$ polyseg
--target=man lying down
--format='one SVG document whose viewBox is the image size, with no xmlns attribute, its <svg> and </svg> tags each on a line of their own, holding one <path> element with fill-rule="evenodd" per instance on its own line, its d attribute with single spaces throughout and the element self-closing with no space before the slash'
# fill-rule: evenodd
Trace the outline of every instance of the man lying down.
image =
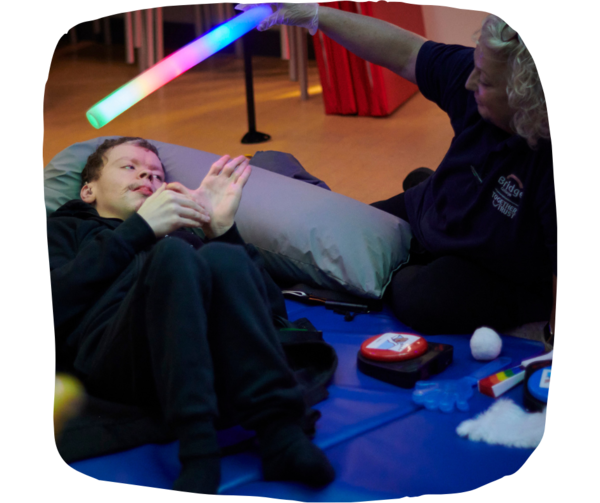
<svg viewBox="0 0 600 503">
<path fill-rule="evenodd" d="M 307 411 L 300 387 L 286 361 L 271 315 L 281 308 L 281 293 L 248 254 L 234 222 L 244 186 L 252 170 L 243 155 L 232 160 L 226 155 L 213 164 L 200 186 L 194 192 L 177 183 L 164 183 L 164 170 L 156 148 L 144 139 L 125 137 L 106 141 L 90 156 L 82 173 L 81 199 L 67 202 L 47 219 L 53 305 L 58 361 L 78 376 L 90 394 L 102 399 L 158 410 L 180 442 L 179 457 L 183 467 L 174 485 L 175 490 L 216 494 L 220 481 L 219 447 L 214 424 L 217 417 L 231 418 L 246 428 L 257 431 L 265 480 L 291 480 L 320 487 L 331 482 L 336 474 L 322 451 L 312 443 L 300 424 Z M 208 243 L 189 230 L 194 227 L 204 230 Z"/>
</svg>

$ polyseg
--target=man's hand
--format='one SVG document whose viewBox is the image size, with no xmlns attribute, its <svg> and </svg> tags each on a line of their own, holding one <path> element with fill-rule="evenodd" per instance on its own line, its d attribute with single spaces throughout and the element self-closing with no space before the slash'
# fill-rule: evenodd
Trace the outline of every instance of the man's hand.
<svg viewBox="0 0 600 503">
<path fill-rule="evenodd" d="M 200 227 L 206 225 L 210 220 L 210 215 L 204 208 L 193 199 L 177 191 L 168 190 L 166 184 L 163 184 L 156 192 L 147 198 L 137 212 L 148 224 L 154 232 L 158 239 L 181 227 Z"/>
<path fill-rule="evenodd" d="M 191 198 L 199 205 L 206 209 L 210 217 L 210 222 L 202 225 L 203 230 L 209 239 L 219 237 L 228 231 L 233 225 L 236 213 L 240 203 L 243 189 L 251 173 L 251 169 L 249 165 L 249 160 L 242 156 L 232 159 L 227 154 L 214 163 L 198 188 L 192 191 L 177 183 L 172 183 L 167 186 L 169 190 L 178 192 L 183 196 Z"/>
</svg>

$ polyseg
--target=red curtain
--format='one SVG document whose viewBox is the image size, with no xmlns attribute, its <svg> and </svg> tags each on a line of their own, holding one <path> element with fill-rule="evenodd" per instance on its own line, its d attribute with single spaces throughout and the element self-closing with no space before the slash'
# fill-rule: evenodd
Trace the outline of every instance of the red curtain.
<svg viewBox="0 0 600 503">
<path fill-rule="evenodd" d="M 315 51 L 322 87 L 326 114 L 335 114 L 369 116 L 388 116 L 417 91 L 417 86 L 388 70 L 357 57 L 319 31 L 313 37 Z M 369 16 L 381 19 L 424 36 L 424 26 L 421 6 L 396 2 L 332 2 L 320 5 Z"/>
</svg>

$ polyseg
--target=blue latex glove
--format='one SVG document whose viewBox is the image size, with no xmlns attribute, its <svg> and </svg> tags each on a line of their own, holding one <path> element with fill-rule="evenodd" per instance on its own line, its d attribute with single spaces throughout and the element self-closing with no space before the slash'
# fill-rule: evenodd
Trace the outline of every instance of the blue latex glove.
<svg viewBox="0 0 600 503">
<path fill-rule="evenodd" d="M 469 409 L 468 400 L 473 394 L 473 387 L 477 384 L 477 380 L 471 377 L 466 377 L 457 380 L 435 381 L 418 381 L 415 386 L 412 397 L 414 402 L 419 405 L 423 405 L 427 410 L 434 410 L 438 409 L 444 412 L 451 412 L 455 407 L 461 411 L 466 411 Z"/>
<path fill-rule="evenodd" d="M 418 381 L 415 386 L 412 396 L 413 400 L 416 404 L 424 406 L 428 410 L 438 410 L 449 413 L 453 411 L 455 406 L 458 410 L 463 411 L 469 410 L 468 401 L 473 394 L 473 389 L 477 384 L 479 380 L 495 373 L 504 368 L 511 363 L 511 359 L 507 357 L 503 357 L 495 360 L 468 376 L 454 380 L 430 381 Z"/>
</svg>

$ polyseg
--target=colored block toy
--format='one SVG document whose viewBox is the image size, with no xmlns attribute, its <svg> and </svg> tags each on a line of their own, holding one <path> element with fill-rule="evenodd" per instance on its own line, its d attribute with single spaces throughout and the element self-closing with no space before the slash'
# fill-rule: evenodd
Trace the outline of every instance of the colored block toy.
<svg viewBox="0 0 600 503">
<path fill-rule="evenodd" d="M 548 360 L 552 359 L 552 352 L 523 361 L 519 366 L 493 374 L 478 381 L 478 390 L 482 393 L 493 398 L 497 398 L 507 391 L 513 388 L 524 380 L 526 368 L 529 364 L 537 361 Z"/>
</svg>

